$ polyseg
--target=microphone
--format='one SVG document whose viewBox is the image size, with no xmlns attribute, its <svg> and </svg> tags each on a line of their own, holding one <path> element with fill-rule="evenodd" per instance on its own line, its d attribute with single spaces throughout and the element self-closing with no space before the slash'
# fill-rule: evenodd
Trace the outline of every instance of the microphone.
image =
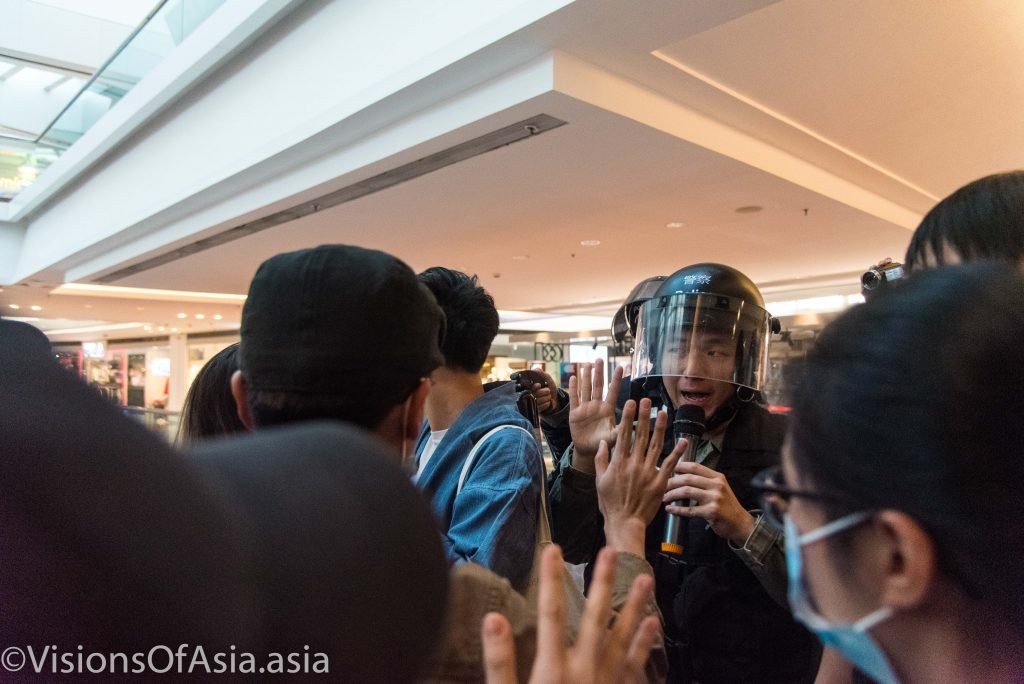
<svg viewBox="0 0 1024 684">
<path fill-rule="evenodd" d="M 676 411 L 673 423 L 673 431 L 676 444 L 684 438 L 688 440 L 688 445 L 681 458 L 682 461 L 691 462 L 695 460 L 698 443 L 706 428 L 704 411 L 701 407 L 687 404 L 679 407 Z M 661 548 L 662 552 L 680 556 L 683 552 L 683 547 L 679 542 L 679 538 L 682 521 L 680 516 L 673 514 L 667 514 Z M 684 502 L 672 502 L 676 505 L 684 505 Z"/>
</svg>

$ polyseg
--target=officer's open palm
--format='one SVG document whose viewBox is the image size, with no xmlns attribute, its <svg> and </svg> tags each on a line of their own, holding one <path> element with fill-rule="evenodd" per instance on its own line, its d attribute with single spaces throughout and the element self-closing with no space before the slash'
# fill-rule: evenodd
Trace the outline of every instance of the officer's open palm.
<svg viewBox="0 0 1024 684">
<path fill-rule="evenodd" d="M 570 378 L 568 394 L 570 403 L 569 424 L 574 447 L 573 468 L 594 474 L 594 458 L 602 440 L 613 446 L 616 440 L 615 403 L 622 377 L 622 367 L 616 369 L 611 380 L 607 397 L 602 397 L 604 363 L 600 360 L 594 364 L 582 364 L 579 374 Z"/>
</svg>

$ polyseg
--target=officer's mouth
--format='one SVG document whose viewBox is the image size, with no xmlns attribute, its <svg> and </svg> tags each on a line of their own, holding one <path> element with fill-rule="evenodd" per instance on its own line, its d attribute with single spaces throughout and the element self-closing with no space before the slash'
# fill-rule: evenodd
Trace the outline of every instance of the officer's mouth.
<svg viewBox="0 0 1024 684">
<path fill-rule="evenodd" d="M 711 395 L 709 392 L 697 392 L 681 391 L 680 394 L 681 398 L 687 403 L 697 405 L 701 405 L 705 404 Z"/>
</svg>

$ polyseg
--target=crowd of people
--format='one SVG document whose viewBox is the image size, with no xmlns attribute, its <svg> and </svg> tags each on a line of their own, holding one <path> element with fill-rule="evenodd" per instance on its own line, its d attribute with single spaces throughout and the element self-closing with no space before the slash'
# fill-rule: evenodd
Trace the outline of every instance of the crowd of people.
<svg viewBox="0 0 1024 684">
<path fill-rule="evenodd" d="M 1015 490 L 1024 470 L 1024 398 L 1018 390 L 1024 379 L 1024 171 L 975 180 L 935 206 L 910 239 L 904 277 L 828 324 L 809 353 L 787 417 L 767 411 L 761 396 L 770 337 L 779 329 L 754 282 L 734 267 L 700 262 L 642 282 L 624 303 L 615 325 L 635 339 L 631 377 L 613 372 L 605 392 L 605 364 L 584 365 L 564 390 L 543 373 L 529 392 L 556 463 L 547 474 L 536 429 L 513 382 L 482 384 L 480 372 L 499 326 L 495 303 L 473 276 L 440 266 L 418 274 L 391 254 L 355 246 L 327 245 L 273 256 L 258 267 L 243 309 L 240 342 L 215 356 L 189 390 L 176 446 L 150 434 L 55 363 L 45 336 L 25 324 L 0 320 L 0 517 L 0 633 L 7 672 L 9 647 L 34 648 L 21 664 L 57 668 L 104 655 L 108 679 L 160 677 L 148 660 L 137 670 L 110 655 L 149 653 L 160 644 L 218 654 L 203 671 L 249 680 L 281 674 L 357 682 L 843 682 L 1024 681 L 1024 566 L 1015 551 L 1024 539 L 1024 501 Z"/>
</svg>

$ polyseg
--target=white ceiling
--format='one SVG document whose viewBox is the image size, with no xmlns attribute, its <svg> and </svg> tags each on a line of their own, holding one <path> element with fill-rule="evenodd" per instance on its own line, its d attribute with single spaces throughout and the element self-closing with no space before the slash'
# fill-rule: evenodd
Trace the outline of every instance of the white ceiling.
<svg viewBox="0 0 1024 684">
<path fill-rule="evenodd" d="M 798 123 L 941 199 L 962 185 L 983 175 L 1024 166 L 1024 137 L 1021 133 L 1019 110 L 1024 101 L 1024 4 L 1018 0 L 858 0 L 854 1 L 786 0 L 665 47 L 661 51 L 721 84 Z"/>
<path fill-rule="evenodd" d="M 640 11 L 635 3 L 582 0 L 469 59 L 486 60 L 517 51 L 557 49 L 620 80 L 616 87 L 566 82 L 550 92 L 488 116 L 429 145 L 415 147 L 301 196 L 308 199 L 474 136 L 543 112 L 567 121 L 566 126 L 333 208 L 117 281 L 116 285 L 242 294 L 259 262 L 275 253 L 330 242 L 352 243 L 392 251 L 417 270 L 439 264 L 477 273 L 502 309 L 590 312 L 611 310 L 638 280 L 698 261 L 720 261 L 740 268 L 759 283 L 781 289 L 845 281 L 883 256 L 901 258 L 917 217 L 957 186 L 982 175 L 1024 165 L 1024 140 L 1017 123 L 1024 100 L 1024 5 L 1018 1 L 938 2 L 931 0 L 800 0 L 728 2 L 651 0 Z M 9 287 L 0 293 L 0 305 L 38 301 L 60 318 L 132 321 L 172 324 L 175 305 L 45 295 L 51 282 Z M 671 130 L 674 105 L 685 106 L 757 143 L 780 149 L 799 164 L 737 152 L 700 130 Z M 601 99 L 626 97 L 630 85 L 665 99 L 662 109 L 639 114 Z M 762 206 L 760 213 L 737 214 L 737 207 Z M 263 216 L 288 205 L 280 202 L 266 207 Z M 601 240 L 599 247 L 581 246 L 580 240 Z M 899 211 L 874 211 L 874 204 L 894 207 Z M 248 214 L 223 229 L 259 216 Z"/>
<path fill-rule="evenodd" d="M 454 266 L 477 274 L 502 309 L 570 308 L 591 302 L 621 299 L 638 281 L 651 274 L 668 274 L 686 264 L 702 261 L 728 262 L 759 281 L 807 278 L 826 272 L 850 272 L 874 262 L 881 256 L 902 254 L 909 232 L 736 161 L 597 108 L 552 93 L 502 115 L 492 128 L 522 118 L 519 111 L 546 112 L 570 122 L 566 126 L 457 164 L 375 194 L 121 280 L 117 285 L 243 293 L 261 260 L 278 252 L 333 242 L 375 247 L 396 254 L 418 271 L 434 265 Z M 754 204 L 765 208 L 757 214 L 737 214 L 734 209 Z M 684 228 L 666 229 L 668 222 L 685 222 Z M 600 246 L 583 247 L 583 240 L 600 240 Z"/>
</svg>

